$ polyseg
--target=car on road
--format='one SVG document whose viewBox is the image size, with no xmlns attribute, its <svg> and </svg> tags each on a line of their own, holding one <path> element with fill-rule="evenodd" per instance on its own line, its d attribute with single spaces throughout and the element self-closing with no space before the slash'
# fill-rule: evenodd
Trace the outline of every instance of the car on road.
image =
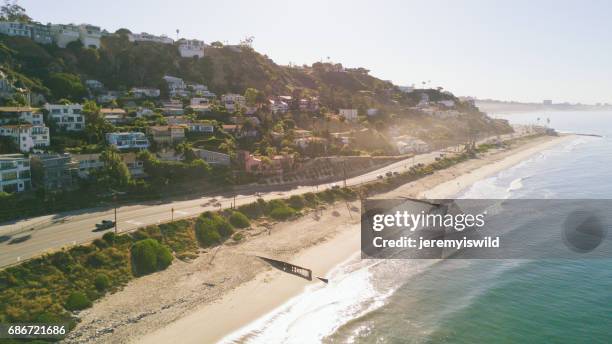
<svg viewBox="0 0 612 344">
<path fill-rule="evenodd" d="M 394 176 L 399 176 L 400 173 L 396 171 L 394 172 L 393 173 Z"/>
<path fill-rule="evenodd" d="M 335 183 L 334 182 L 331 186 L 331 189 L 338 189 L 340 188 L 339 185 L 338 185 Z"/>
<path fill-rule="evenodd" d="M 385 175 L 388 177 L 391 177 L 393 174 L 390 170 L 388 173 L 387 171 Z"/>
<path fill-rule="evenodd" d="M 383 175 L 379 175 L 378 174 L 377 179 L 383 179 Z"/>
<path fill-rule="evenodd" d="M 104 230 L 112 228 L 115 226 L 115 222 L 111 220 L 102 220 L 101 222 L 95 225 L 97 231 L 98 230 Z"/>
</svg>

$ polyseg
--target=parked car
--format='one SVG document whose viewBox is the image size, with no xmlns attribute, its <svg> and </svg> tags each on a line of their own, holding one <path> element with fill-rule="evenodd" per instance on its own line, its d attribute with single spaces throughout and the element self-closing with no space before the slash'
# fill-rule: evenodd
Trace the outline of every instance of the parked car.
<svg viewBox="0 0 612 344">
<path fill-rule="evenodd" d="M 331 189 L 338 189 L 340 188 L 339 185 L 338 185 L 335 183 L 334 182 L 331 186 Z"/>
<path fill-rule="evenodd" d="M 115 226 L 115 222 L 111 220 L 103 220 L 103 221 L 95 225 L 96 226 L 96 230 L 104 230 L 112 228 Z"/>
<path fill-rule="evenodd" d="M 383 179 L 383 175 L 379 175 L 378 174 L 377 179 Z"/>
<path fill-rule="evenodd" d="M 394 174 L 390 171 L 385 174 L 387 177 L 390 177 Z"/>
</svg>

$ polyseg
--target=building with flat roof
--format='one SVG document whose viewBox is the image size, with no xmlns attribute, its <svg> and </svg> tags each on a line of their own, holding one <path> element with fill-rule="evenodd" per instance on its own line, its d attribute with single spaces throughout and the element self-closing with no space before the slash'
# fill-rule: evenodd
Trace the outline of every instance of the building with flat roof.
<svg viewBox="0 0 612 344">
<path fill-rule="evenodd" d="M 41 187 L 47 190 L 51 190 L 60 189 L 64 190 L 73 188 L 75 185 L 75 178 L 78 174 L 78 163 L 72 160 L 71 154 L 66 153 L 62 154 L 50 154 L 32 155 L 32 164 L 38 164 L 38 166 L 42 175 L 34 180 L 40 180 L 41 185 L 34 185 L 37 187 Z"/>
<path fill-rule="evenodd" d="M 147 149 L 149 146 L 149 142 L 145 134 L 140 132 L 116 132 L 112 133 L 106 133 L 106 139 L 109 145 L 113 145 L 118 149 Z"/>
<path fill-rule="evenodd" d="M 34 125 L 44 125 L 43 115 L 40 110 L 40 109 L 27 106 L 20 106 L 18 107 L 0 107 L 0 124 L 13 124 L 28 123 Z"/>
<path fill-rule="evenodd" d="M 30 159 L 21 154 L 5 154 L 0 156 L 0 192 L 12 193 L 26 191 L 31 189 Z"/>
<path fill-rule="evenodd" d="M 60 129 L 67 131 L 82 131 L 85 127 L 85 118 L 82 113 L 83 106 L 80 104 L 69 104 L 65 105 L 59 104 L 45 104 L 45 108 L 49 113 L 50 118 L 55 122 Z"/>
<path fill-rule="evenodd" d="M 28 153 L 35 148 L 39 148 L 48 147 L 50 144 L 49 128 L 43 125 L 34 126 L 30 124 L 21 124 L 19 125 L 4 125 L 0 126 L 0 136 L 8 137 L 12 139 L 19 148 L 20 152 Z"/>
</svg>

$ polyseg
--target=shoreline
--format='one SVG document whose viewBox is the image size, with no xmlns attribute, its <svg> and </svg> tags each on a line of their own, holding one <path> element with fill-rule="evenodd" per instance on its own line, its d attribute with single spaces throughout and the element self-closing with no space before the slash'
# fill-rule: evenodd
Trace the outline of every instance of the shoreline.
<svg viewBox="0 0 612 344">
<path fill-rule="evenodd" d="M 323 277 L 358 252 L 360 244 L 358 212 L 349 211 L 344 203 L 328 206 L 319 219 L 310 213 L 294 221 L 276 224 L 268 237 L 266 229 L 250 234 L 251 240 L 237 245 L 224 245 L 213 252 L 206 252 L 193 262 L 174 264 L 166 271 L 133 281 L 121 291 L 103 299 L 92 308 L 82 313 L 82 320 L 69 342 L 122 342 L 165 343 L 180 337 L 182 343 L 217 342 L 271 312 L 302 293 L 307 286 L 320 282 L 315 276 Z M 526 158 L 572 137 L 568 135 L 559 137 L 539 137 L 507 150 L 495 150 L 478 159 L 469 160 L 402 186 L 389 192 L 376 196 L 390 198 L 399 196 L 436 198 L 449 197 L 475 182 L 519 163 Z M 257 259 L 255 254 L 280 259 L 312 269 L 314 280 L 310 282 L 271 268 Z M 151 289 L 151 284 L 157 284 L 157 295 L 142 295 Z M 351 206 L 358 206 L 356 201 Z"/>
</svg>

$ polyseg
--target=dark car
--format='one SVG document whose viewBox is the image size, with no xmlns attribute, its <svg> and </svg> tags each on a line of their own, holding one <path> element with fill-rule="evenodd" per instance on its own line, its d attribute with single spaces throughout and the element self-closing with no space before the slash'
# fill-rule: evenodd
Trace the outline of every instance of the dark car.
<svg viewBox="0 0 612 344">
<path fill-rule="evenodd" d="M 105 230 L 114 227 L 115 223 L 114 221 L 110 220 L 103 220 L 102 222 L 95 225 L 96 226 L 96 230 Z"/>
</svg>

